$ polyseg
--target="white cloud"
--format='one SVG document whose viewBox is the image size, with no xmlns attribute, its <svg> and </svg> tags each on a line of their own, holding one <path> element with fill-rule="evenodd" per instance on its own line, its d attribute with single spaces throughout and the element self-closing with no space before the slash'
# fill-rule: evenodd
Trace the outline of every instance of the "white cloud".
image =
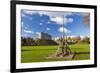
<svg viewBox="0 0 100 73">
<path fill-rule="evenodd" d="M 61 17 L 51 17 L 50 20 L 57 23 L 57 24 L 61 24 L 62 26 L 63 22 L 63 18 Z"/>
<path fill-rule="evenodd" d="M 33 18 L 28 16 L 29 15 L 27 15 L 23 13 L 21 15 L 22 17 L 26 17 L 30 20 L 34 19 Z"/>
<path fill-rule="evenodd" d="M 41 34 L 39 33 L 41 32 L 36 32 L 37 35 Z"/>
<path fill-rule="evenodd" d="M 69 20 L 68 18 L 69 22 L 73 22 L 73 18 L 69 18 Z"/>
<path fill-rule="evenodd" d="M 32 15 L 32 14 L 36 13 L 36 11 L 28 10 L 27 10 L 22 11 L 26 14 Z"/>
<path fill-rule="evenodd" d="M 46 30 L 50 30 L 51 29 L 47 27 Z"/>
<path fill-rule="evenodd" d="M 38 24 L 41 25 L 43 25 L 43 23 Z"/>
<path fill-rule="evenodd" d="M 73 18 L 65 18 L 64 20 L 64 24 L 71 23 L 73 22 Z"/>
<path fill-rule="evenodd" d="M 26 14 L 32 15 L 33 14 L 39 14 L 41 17 L 44 13 L 44 15 L 49 15 L 50 17 L 51 12 L 39 11 L 26 10 L 22 11 Z"/>
<path fill-rule="evenodd" d="M 50 20 L 54 22 L 55 22 L 60 25 L 69 23 L 73 22 L 73 18 L 69 18 L 57 17 L 51 17 Z"/>
<path fill-rule="evenodd" d="M 73 22 L 73 19 L 72 18 L 66 18 L 65 16 L 72 15 L 73 13 L 72 12 L 67 12 L 65 13 L 65 12 L 62 12 L 62 13 L 61 12 L 32 11 L 30 10 L 30 11 L 26 11 L 26 10 L 24 11 L 25 14 L 30 14 L 31 16 L 32 14 L 39 14 L 41 17 L 42 15 L 46 15 L 49 16 L 50 19 L 50 21 L 56 22 L 58 24 L 62 25 L 62 24 L 69 23 Z M 64 17 L 63 17 L 64 16 Z"/>
<path fill-rule="evenodd" d="M 73 15 L 73 13 L 71 12 L 56 12 L 44 11 L 37 11 L 27 10 L 22 11 L 26 14 L 32 15 L 33 14 L 39 14 L 40 16 L 45 15 L 52 17 L 53 16 L 61 16 L 65 15 L 66 16 Z"/>
<path fill-rule="evenodd" d="M 68 33 L 72 32 L 67 29 L 62 27 L 60 27 L 58 31 L 63 33 L 64 30 L 64 33 Z"/>
<path fill-rule="evenodd" d="M 24 23 L 22 20 L 21 24 L 23 25 Z"/>
<path fill-rule="evenodd" d="M 53 39 L 57 40 L 61 37 L 56 37 Z"/>
<path fill-rule="evenodd" d="M 21 25 L 22 28 L 24 26 L 24 22 L 22 20 Z"/>
<path fill-rule="evenodd" d="M 63 14 L 66 16 L 70 16 L 74 14 L 71 12 L 67 12 Z"/>
<path fill-rule="evenodd" d="M 32 20 L 33 18 L 29 16 L 28 15 L 31 15 L 36 12 L 33 11 L 24 10 L 22 14 L 22 17 L 28 17 L 29 18 L 29 20 Z M 27 14 L 28 14 L 28 15 Z"/>
<path fill-rule="evenodd" d="M 57 24 L 62 25 L 62 24 L 70 23 L 73 22 L 73 18 L 65 18 L 65 16 L 72 15 L 73 13 L 72 12 L 68 12 L 68 13 L 60 13 L 60 12 L 44 12 L 44 11 L 41 11 L 37 13 L 41 15 L 46 15 L 49 16 L 50 19 L 50 21 L 56 22 Z M 49 21 L 48 23 L 50 23 Z M 66 15 L 64 16 L 64 15 Z M 64 17 L 63 16 L 64 16 Z"/>
<path fill-rule="evenodd" d="M 25 33 L 28 33 L 33 34 L 34 32 L 30 30 L 24 30 Z"/>
<path fill-rule="evenodd" d="M 26 16 L 23 12 L 21 15 L 23 17 L 27 17 L 27 14 Z"/>
<path fill-rule="evenodd" d="M 22 26 L 24 24 L 22 21 Z"/>
<path fill-rule="evenodd" d="M 46 15 L 51 17 L 56 16 L 62 16 L 63 14 L 64 13 L 56 12 L 52 12 L 40 11 L 35 12 L 37 11 L 34 12 L 37 13 L 41 16 L 44 15 Z"/>
</svg>

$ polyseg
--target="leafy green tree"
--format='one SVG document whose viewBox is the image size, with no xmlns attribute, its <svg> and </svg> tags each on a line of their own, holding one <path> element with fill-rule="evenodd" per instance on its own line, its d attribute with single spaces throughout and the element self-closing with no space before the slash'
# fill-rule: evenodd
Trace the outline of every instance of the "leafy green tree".
<svg viewBox="0 0 100 73">
<path fill-rule="evenodd" d="M 36 45 L 36 43 L 33 38 L 26 38 L 22 37 L 21 40 L 22 46 L 31 46 Z"/>
<path fill-rule="evenodd" d="M 37 39 L 36 41 L 37 45 L 57 45 L 57 43 L 53 40 L 41 39 Z"/>
</svg>

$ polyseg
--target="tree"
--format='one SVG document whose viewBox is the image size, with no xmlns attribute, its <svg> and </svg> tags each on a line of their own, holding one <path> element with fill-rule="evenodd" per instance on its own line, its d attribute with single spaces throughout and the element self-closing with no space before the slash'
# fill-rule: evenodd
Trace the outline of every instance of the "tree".
<svg viewBox="0 0 100 73">
<path fill-rule="evenodd" d="M 22 37 L 21 40 L 22 47 L 23 46 L 31 46 L 36 45 L 36 43 L 33 38 L 26 38 Z"/>
<path fill-rule="evenodd" d="M 87 43 L 90 44 L 90 38 L 88 37 L 84 37 L 83 39 L 78 42 L 79 43 L 83 43 L 81 44 L 85 43 L 83 44 Z"/>
<path fill-rule="evenodd" d="M 58 45 L 55 41 L 51 40 L 43 39 L 37 39 L 36 41 L 37 45 Z"/>
</svg>

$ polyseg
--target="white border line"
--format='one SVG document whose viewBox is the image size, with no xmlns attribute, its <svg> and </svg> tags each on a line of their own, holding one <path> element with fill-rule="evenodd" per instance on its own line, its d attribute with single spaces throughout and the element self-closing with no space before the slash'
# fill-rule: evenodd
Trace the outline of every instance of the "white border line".
<svg viewBox="0 0 100 73">
<path fill-rule="evenodd" d="M 45 67 L 49 67 L 62 66 L 66 66 L 79 65 L 94 64 L 94 32 L 93 34 L 94 30 L 94 10 L 92 9 L 76 8 L 64 7 L 57 7 L 43 6 L 28 5 L 17 5 L 16 8 L 16 67 L 17 69 L 24 68 L 34 68 Z M 21 63 L 21 9 L 25 9 L 36 10 L 41 10 L 45 11 L 43 10 L 52 11 L 57 11 L 61 10 L 62 11 L 77 12 L 89 12 L 90 14 L 90 25 L 91 23 L 90 30 L 90 41 L 91 39 L 90 48 L 90 60 L 86 60 L 76 61 L 65 61 L 57 62 L 59 61 L 55 62 L 46 62 L 32 63 Z"/>
</svg>

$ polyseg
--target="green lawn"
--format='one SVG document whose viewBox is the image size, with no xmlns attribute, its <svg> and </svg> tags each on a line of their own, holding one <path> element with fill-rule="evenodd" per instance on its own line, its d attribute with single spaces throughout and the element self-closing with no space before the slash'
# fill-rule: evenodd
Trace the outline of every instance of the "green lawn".
<svg viewBox="0 0 100 73">
<path fill-rule="evenodd" d="M 65 61 L 69 60 L 65 58 L 58 58 L 60 59 L 55 58 L 57 59 L 53 58 L 45 58 L 52 54 L 54 54 L 57 50 L 58 46 L 54 46 L 56 45 L 52 46 L 22 46 L 21 53 L 21 61 L 22 63 L 31 62 L 41 62 L 56 61 Z M 76 54 L 74 59 L 72 60 L 86 60 L 90 58 L 90 54 L 89 53 L 90 51 L 89 44 L 76 44 L 72 45 L 69 45 L 69 47 L 70 47 L 72 51 L 79 53 L 80 54 Z"/>
</svg>

